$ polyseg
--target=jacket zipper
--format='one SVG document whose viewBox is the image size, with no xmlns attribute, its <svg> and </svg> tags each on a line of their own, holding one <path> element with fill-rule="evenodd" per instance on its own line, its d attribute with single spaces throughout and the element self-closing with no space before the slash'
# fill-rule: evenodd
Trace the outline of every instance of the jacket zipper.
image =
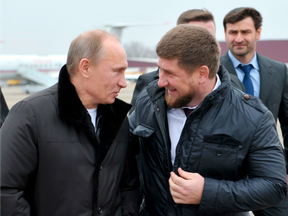
<svg viewBox="0 0 288 216">
<path fill-rule="evenodd" d="M 164 134 L 163 139 L 164 137 L 164 142 L 166 153 L 167 161 L 169 172 L 169 174 L 172 168 L 171 165 L 171 159 L 170 152 L 168 150 L 168 140 L 170 140 L 170 136 L 169 138 L 166 128 L 164 119 L 163 119 L 161 114 L 160 113 L 160 109 L 158 105 L 158 103 L 156 100 L 156 106 L 157 104 L 156 109 L 157 115 L 160 115 L 161 120 L 164 125 L 163 124 L 161 128 L 160 126 L 161 133 Z M 170 197 L 169 182 L 168 185 L 168 189 L 167 196 L 168 206 L 170 205 L 172 201 L 171 201 Z M 166 215 L 168 210 L 166 208 Z M 165 140 L 166 138 L 166 142 Z M 157 120 L 157 117 L 156 118 Z"/>
</svg>

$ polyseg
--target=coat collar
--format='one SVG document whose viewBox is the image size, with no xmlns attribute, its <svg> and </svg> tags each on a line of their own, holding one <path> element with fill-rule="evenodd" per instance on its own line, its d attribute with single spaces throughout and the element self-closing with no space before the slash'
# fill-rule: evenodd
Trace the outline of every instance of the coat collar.
<svg viewBox="0 0 288 216">
<path fill-rule="evenodd" d="M 97 142 L 96 139 L 95 131 L 90 118 L 86 109 L 83 105 L 78 95 L 74 86 L 70 81 L 69 75 L 65 64 L 61 70 L 59 75 L 58 88 L 58 105 L 59 115 L 61 119 L 68 123 L 73 125 L 78 128 L 82 129 L 87 135 L 92 142 Z M 105 105 L 101 104 L 98 107 L 97 112 L 97 116 L 101 116 L 101 128 L 100 137 L 101 145 L 110 146 L 112 142 L 115 138 L 123 122 L 123 121 L 132 105 L 126 103 L 116 98 L 114 103 Z"/>
<path fill-rule="evenodd" d="M 221 84 L 218 88 L 207 95 L 197 108 L 201 109 L 208 110 L 208 106 L 209 107 L 216 103 L 225 99 L 228 93 L 231 89 L 231 82 L 229 74 L 227 70 L 224 66 L 220 65 L 217 73 L 219 76 L 222 83 Z"/>
</svg>

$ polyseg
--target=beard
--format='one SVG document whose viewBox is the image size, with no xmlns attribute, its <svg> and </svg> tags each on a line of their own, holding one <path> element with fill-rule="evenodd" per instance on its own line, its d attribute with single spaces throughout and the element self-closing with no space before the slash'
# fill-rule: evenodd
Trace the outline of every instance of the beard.
<svg viewBox="0 0 288 216">
<path fill-rule="evenodd" d="M 190 103 L 193 99 L 195 95 L 195 92 L 192 87 L 189 92 L 185 95 L 181 96 L 181 95 L 177 98 L 172 97 L 168 92 L 167 88 L 166 90 L 165 88 L 165 99 L 168 106 L 172 108 L 180 108 L 185 106 Z"/>
</svg>

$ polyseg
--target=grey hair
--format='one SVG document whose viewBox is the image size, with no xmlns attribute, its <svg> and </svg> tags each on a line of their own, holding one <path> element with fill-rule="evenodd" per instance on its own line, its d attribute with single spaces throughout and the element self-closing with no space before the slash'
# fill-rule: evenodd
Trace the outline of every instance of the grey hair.
<svg viewBox="0 0 288 216">
<path fill-rule="evenodd" d="M 115 38 L 115 39 L 119 41 L 114 35 L 108 33 L 108 32 L 101 30 L 93 30 L 85 32 L 84 33 L 80 35 L 71 42 L 67 58 L 67 63 L 66 65 L 69 75 L 72 76 L 76 74 L 77 68 L 81 60 L 81 59 L 85 58 L 89 59 L 92 63 L 93 65 L 97 65 L 100 61 L 106 57 L 106 52 L 103 46 L 103 39 L 109 37 Z"/>
</svg>

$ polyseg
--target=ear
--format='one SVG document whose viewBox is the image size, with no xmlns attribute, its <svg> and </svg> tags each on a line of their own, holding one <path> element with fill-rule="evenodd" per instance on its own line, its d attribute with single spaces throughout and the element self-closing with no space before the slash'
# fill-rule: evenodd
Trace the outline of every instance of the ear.
<svg viewBox="0 0 288 216">
<path fill-rule="evenodd" d="M 226 32 L 226 30 L 224 29 L 225 41 L 227 41 Z"/>
<path fill-rule="evenodd" d="M 259 40 L 261 36 L 261 32 L 262 28 L 260 26 L 256 31 L 256 39 Z"/>
<path fill-rule="evenodd" d="M 199 84 L 204 84 L 208 78 L 209 74 L 209 69 L 206 65 L 202 65 L 202 66 L 198 68 L 198 74 L 199 80 Z"/>
<path fill-rule="evenodd" d="M 79 70 L 81 74 L 84 78 L 88 78 L 89 76 L 89 68 L 91 65 L 91 63 L 89 59 L 85 58 L 84 58 L 80 60 L 79 66 Z"/>
</svg>

